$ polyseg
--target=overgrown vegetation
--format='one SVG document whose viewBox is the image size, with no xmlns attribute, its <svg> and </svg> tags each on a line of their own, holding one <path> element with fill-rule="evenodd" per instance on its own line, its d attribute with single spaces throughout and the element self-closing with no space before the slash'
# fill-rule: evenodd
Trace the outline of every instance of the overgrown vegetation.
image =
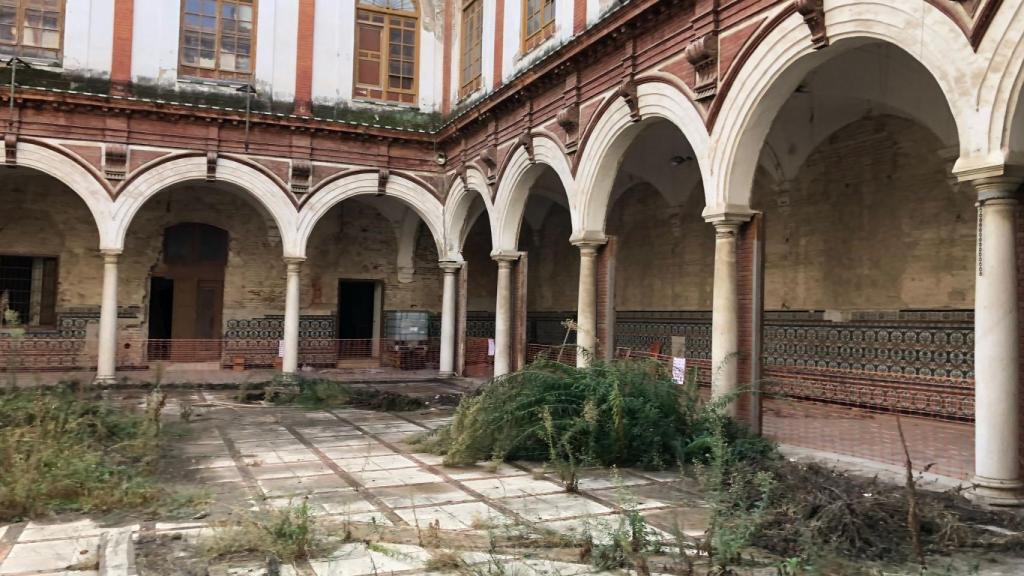
<svg viewBox="0 0 1024 576">
<path fill-rule="evenodd" d="M 0 521 L 10 521 L 64 511 L 102 512 L 117 509 L 133 509 L 149 504 L 163 493 L 154 480 L 159 454 L 159 412 L 164 400 L 162 392 L 148 397 L 145 414 L 135 414 L 93 397 L 76 385 L 60 385 L 36 389 L 8 389 L 0 393 Z"/>
<path fill-rule="evenodd" d="M 677 385 L 660 363 L 641 361 L 614 361 L 580 369 L 542 360 L 515 374 L 501 378 L 460 402 L 452 424 L 419 441 L 422 446 L 445 456 L 446 465 L 464 465 L 480 461 L 510 459 L 548 461 L 564 471 L 563 478 L 570 487 L 574 470 L 587 465 L 628 466 L 662 469 L 701 458 L 710 452 L 716 409 L 701 402 L 696 382 L 696 371 L 689 374 L 686 385 Z M 721 424 L 730 449 L 764 456 L 772 450 L 767 443 L 746 433 L 742 428 L 728 421 Z"/>
<path fill-rule="evenodd" d="M 240 522 L 218 528 L 212 535 L 201 542 L 202 554 L 211 559 L 251 553 L 265 553 L 278 561 L 286 562 L 313 557 L 330 552 L 339 540 L 318 524 L 306 500 L 302 499 L 299 503 L 284 508 L 249 513 L 243 516 Z"/>
<path fill-rule="evenodd" d="M 328 380 L 301 378 L 293 383 L 279 383 L 268 386 L 259 391 L 239 391 L 244 399 L 260 398 L 280 404 L 295 404 L 310 408 L 352 407 L 384 411 L 408 411 L 422 409 L 430 405 L 426 400 L 405 394 L 372 388 L 351 386 L 343 383 Z M 456 398 L 448 395 L 437 395 L 432 400 L 433 404 L 452 405 L 456 403 Z"/>
</svg>

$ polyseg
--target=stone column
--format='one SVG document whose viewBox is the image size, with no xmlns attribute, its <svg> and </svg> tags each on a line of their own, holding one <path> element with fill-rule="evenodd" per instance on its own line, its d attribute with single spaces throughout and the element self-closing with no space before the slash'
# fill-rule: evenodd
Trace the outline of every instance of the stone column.
<svg viewBox="0 0 1024 576">
<path fill-rule="evenodd" d="M 443 289 L 439 374 L 446 377 L 454 376 L 456 337 L 456 305 L 458 297 L 457 292 L 457 274 L 462 265 L 457 262 L 446 261 L 439 264 L 443 272 Z"/>
<path fill-rule="evenodd" d="M 512 308 L 512 265 L 518 256 L 506 254 L 491 255 L 498 264 L 495 324 L 495 341 L 494 374 L 495 378 L 506 374 L 510 371 Z"/>
<path fill-rule="evenodd" d="M 282 373 L 287 378 L 293 378 L 297 375 L 298 363 L 299 333 L 300 299 L 300 270 L 305 258 L 294 258 L 288 257 L 284 259 L 286 264 L 286 292 L 285 313 L 283 330 L 284 354 L 282 365 Z"/>
<path fill-rule="evenodd" d="M 116 381 L 117 320 L 118 316 L 118 301 L 117 297 L 118 285 L 118 261 L 121 251 L 103 250 L 104 267 L 99 331 L 97 373 L 95 379 L 98 384 L 108 384 Z"/>
<path fill-rule="evenodd" d="M 738 311 L 736 254 L 737 250 L 737 237 L 740 226 L 748 218 L 725 215 L 707 218 L 715 227 L 716 234 L 713 295 L 711 372 L 712 376 L 712 398 L 718 398 L 735 393 L 738 388 Z M 736 417 L 736 402 L 730 402 L 725 409 L 725 413 L 731 417 Z"/>
<path fill-rule="evenodd" d="M 596 258 L 599 244 L 592 242 L 577 242 L 580 253 L 580 258 L 576 340 L 578 350 L 576 360 L 577 367 L 585 367 L 591 364 L 593 357 L 597 355 L 596 344 L 597 316 L 596 272 Z"/>
<path fill-rule="evenodd" d="M 975 476 L 973 481 L 977 486 L 977 495 L 992 504 L 1016 505 L 1024 503 L 1024 484 L 1021 480 L 1019 456 L 1020 417 L 1019 412 L 1019 389 L 1018 278 L 1015 222 L 1021 179 L 996 177 L 972 182 L 978 194 L 978 227 L 975 302 Z"/>
</svg>

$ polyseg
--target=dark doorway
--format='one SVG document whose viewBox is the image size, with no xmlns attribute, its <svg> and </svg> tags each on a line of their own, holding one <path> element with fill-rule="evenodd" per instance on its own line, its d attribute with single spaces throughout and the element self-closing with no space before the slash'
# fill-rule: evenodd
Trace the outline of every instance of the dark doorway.
<svg viewBox="0 0 1024 576">
<path fill-rule="evenodd" d="M 151 281 L 149 315 L 149 339 L 166 340 L 172 338 L 172 317 L 174 289 L 174 283 L 173 279 L 162 277 L 153 277 Z"/>
<path fill-rule="evenodd" d="M 341 341 L 338 354 L 343 357 L 362 356 L 372 356 L 372 342 L 374 338 L 375 296 L 377 288 L 377 283 L 372 281 L 352 281 L 340 280 L 338 287 L 338 312 L 337 327 L 338 337 Z"/>
</svg>

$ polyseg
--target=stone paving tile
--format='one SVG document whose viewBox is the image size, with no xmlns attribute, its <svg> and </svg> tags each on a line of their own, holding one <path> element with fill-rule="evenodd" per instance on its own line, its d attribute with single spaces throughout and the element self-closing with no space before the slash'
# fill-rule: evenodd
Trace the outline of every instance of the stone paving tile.
<svg viewBox="0 0 1024 576">
<path fill-rule="evenodd" d="M 412 468 L 417 467 L 417 463 L 403 456 L 396 454 L 388 455 L 357 457 L 340 459 L 334 457 L 333 461 L 344 470 L 349 473 L 370 471 L 373 470 L 392 470 L 404 468 Z"/>
<path fill-rule="evenodd" d="M 606 470 L 602 469 L 594 470 L 582 470 L 578 475 L 579 481 L 579 488 L 583 490 L 593 490 L 626 486 L 650 483 L 651 479 L 641 476 L 634 475 L 628 470 Z"/>
<path fill-rule="evenodd" d="M 612 542 L 616 531 L 628 532 L 629 526 L 627 518 L 619 513 L 610 515 L 554 521 L 545 523 L 544 527 L 568 536 L 580 538 L 588 533 L 596 544 L 608 544 Z M 647 525 L 648 538 L 663 542 L 674 542 L 673 534 L 653 526 Z"/>
<path fill-rule="evenodd" d="M 331 438 L 349 436 L 359 436 L 363 434 L 353 427 L 340 425 L 327 425 L 303 426 L 295 426 L 295 430 L 308 439 L 313 440 L 324 438 Z M 338 420 L 331 418 L 336 422 Z"/>
<path fill-rule="evenodd" d="M 383 470 L 352 473 L 352 476 L 361 484 L 370 488 L 379 487 L 412 485 L 416 484 L 435 483 L 442 480 L 439 476 L 417 468 L 401 469 L 400 474 L 392 470 Z"/>
<path fill-rule="evenodd" d="M 343 519 L 350 522 L 355 522 L 379 525 L 380 526 L 392 526 L 393 524 L 382 512 L 363 512 L 363 513 L 346 514 Z"/>
<path fill-rule="evenodd" d="M 320 461 L 315 462 L 309 462 L 276 464 L 256 466 L 249 467 L 252 475 L 258 480 L 282 478 L 292 478 L 325 474 L 330 474 L 334 472 Z"/>
<path fill-rule="evenodd" d="M 377 511 L 375 507 L 357 492 L 353 491 L 342 491 L 338 492 L 316 493 L 307 497 L 277 498 L 268 499 L 266 503 L 275 508 L 282 509 L 300 505 L 304 499 L 308 502 L 311 512 L 315 515 L 337 515 L 348 516 L 354 514 Z"/>
<path fill-rule="evenodd" d="M 587 515 L 594 515 L 612 512 L 612 509 L 596 503 L 579 495 L 566 493 L 501 499 L 500 503 L 506 506 L 522 516 L 532 521 L 541 522 Z"/>
<path fill-rule="evenodd" d="M 443 530 L 457 530 L 484 529 L 489 526 L 508 524 L 511 520 L 494 509 L 481 502 L 474 501 L 463 503 L 402 509 L 396 511 L 403 519 L 411 525 L 418 525 L 422 528 L 427 528 L 435 523 Z"/>
<path fill-rule="evenodd" d="M 441 482 L 436 483 L 376 488 L 372 490 L 373 494 L 379 498 L 389 507 L 396 508 L 453 503 L 474 500 L 473 496 L 447 483 Z"/>
<path fill-rule="evenodd" d="M 307 449 L 300 450 L 250 453 L 243 453 L 242 457 L 247 466 L 251 466 L 305 462 L 310 462 L 319 460 L 318 456 Z"/>
<path fill-rule="evenodd" d="M 318 475 L 294 478 L 282 478 L 258 480 L 258 484 L 266 496 L 271 497 L 298 495 L 317 492 L 342 491 L 353 490 L 350 486 L 340 478 L 333 474 Z"/>
<path fill-rule="evenodd" d="M 203 444 L 182 444 L 177 447 L 177 452 L 186 457 L 210 457 L 223 456 L 229 454 L 227 449 L 221 442 L 216 444 L 211 443 Z"/>
<path fill-rule="evenodd" d="M 76 521 L 52 524 L 35 522 L 29 522 L 19 536 L 18 542 L 32 542 L 41 540 L 62 539 L 98 536 L 105 530 L 90 518 Z"/>
<path fill-rule="evenodd" d="M 383 574 L 398 571 L 422 569 L 430 556 L 427 551 L 417 546 L 393 544 L 380 544 L 369 546 L 362 543 L 352 543 L 344 545 L 331 555 L 331 559 L 309 561 L 316 576 L 363 576 Z"/>
<path fill-rule="evenodd" d="M 413 457 L 427 465 L 440 466 L 443 464 L 444 457 L 439 455 L 429 453 L 417 452 L 409 452 L 408 455 Z"/>
<path fill-rule="evenodd" d="M 393 443 L 403 443 L 422 434 L 425 430 L 421 430 L 417 432 L 409 431 L 410 432 L 387 433 L 383 433 L 375 434 L 376 437 L 382 441 Z"/>
<path fill-rule="evenodd" d="M 324 448 L 320 448 L 324 455 L 332 459 L 348 459 L 362 457 L 392 455 L 396 454 L 393 450 L 382 444 L 375 442 L 374 443 L 355 446 L 347 446 Z"/>
<path fill-rule="evenodd" d="M 231 467 L 232 468 L 225 467 L 221 468 L 212 468 L 200 469 L 195 478 L 200 483 L 242 482 L 242 478 L 237 468 Z"/>
<path fill-rule="evenodd" d="M 303 447 L 302 443 L 292 437 L 291 439 L 285 439 L 269 441 L 264 440 L 246 441 L 236 441 L 235 445 L 238 450 L 243 453 L 252 452 L 264 452 L 299 449 Z"/>
<path fill-rule="evenodd" d="M 236 465 L 233 459 L 230 455 L 226 454 L 222 456 L 208 456 L 194 457 L 189 459 L 190 462 L 188 466 L 189 469 L 206 468 L 213 468 L 232 467 Z"/>
<path fill-rule="evenodd" d="M 562 487 L 555 483 L 545 480 L 538 480 L 528 475 L 464 481 L 465 486 L 490 498 L 499 498 L 556 493 L 565 491 Z"/>
<path fill-rule="evenodd" d="M 468 466 L 452 467 L 445 466 L 439 468 L 443 473 L 456 480 L 468 480 L 501 477 L 507 477 L 523 475 L 529 474 L 504 462 L 495 467 L 489 464 Z"/>
<path fill-rule="evenodd" d="M 99 536 L 95 536 L 39 542 L 19 543 L 14 546 L 0 567 L 0 574 L 14 574 L 22 572 L 29 572 L 63 570 L 78 563 L 87 563 L 97 558 L 99 542 Z"/>
<path fill-rule="evenodd" d="M 372 434 L 393 434 L 405 432 L 410 432 L 421 433 L 425 431 L 424 427 L 404 421 L 394 423 L 370 424 L 362 426 L 365 432 Z"/>
<path fill-rule="evenodd" d="M 359 435 L 350 435 L 344 436 L 315 438 L 311 439 L 311 443 L 318 448 L 322 449 L 335 448 L 354 448 L 380 444 L 376 440 L 360 433 Z"/>
</svg>

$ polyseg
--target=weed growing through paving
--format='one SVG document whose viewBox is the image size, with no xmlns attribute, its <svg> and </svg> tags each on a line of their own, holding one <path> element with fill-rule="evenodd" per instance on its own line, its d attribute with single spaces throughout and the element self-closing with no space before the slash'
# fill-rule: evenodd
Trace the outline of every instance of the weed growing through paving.
<svg viewBox="0 0 1024 576">
<path fill-rule="evenodd" d="M 3 391 L 0 395 L 0 477 L 0 522 L 64 511 L 90 512 L 140 508 L 157 500 L 162 494 L 155 477 L 160 448 L 159 411 L 154 403 L 145 415 L 134 414 L 100 399 L 74 383 L 54 387 Z"/>
<path fill-rule="evenodd" d="M 278 560 L 286 562 L 313 557 L 327 553 L 334 548 L 340 539 L 329 535 L 325 529 L 318 524 L 307 500 L 303 498 L 300 502 L 283 508 L 249 513 L 243 516 L 241 520 L 231 525 L 218 527 L 213 534 L 199 543 L 202 556 L 212 559 L 251 553 L 267 553 Z"/>
</svg>

